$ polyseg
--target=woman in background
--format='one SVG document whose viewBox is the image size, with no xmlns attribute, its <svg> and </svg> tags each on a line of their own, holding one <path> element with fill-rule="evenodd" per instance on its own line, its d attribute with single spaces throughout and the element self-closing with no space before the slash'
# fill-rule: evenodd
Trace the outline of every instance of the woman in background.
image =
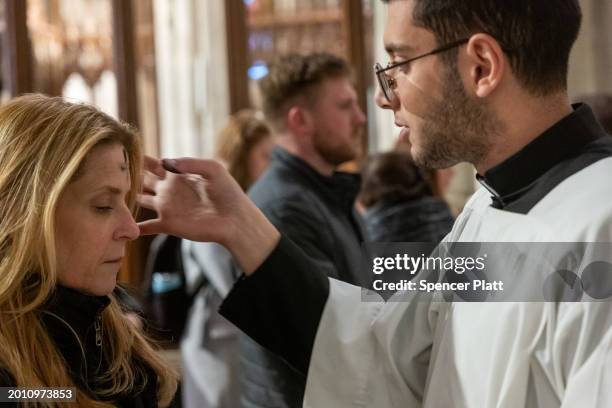
<svg viewBox="0 0 612 408">
<path fill-rule="evenodd" d="M 449 208 L 444 200 L 435 195 L 432 180 L 434 175 L 417 168 L 409 155 L 400 151 L 395 151 L 371 156 L 362 169 L 362 185 L 358 200 L 360 205 L 365 209 L 364 216 L 369 242 L 425 242 L 438 243 L 451 230 L 454 220 Z"/>
<path fill-rule="evenodd" d="M 185 407 L 202 408 L 232 408 L 240 406 L 240 390 L 237 373 L 239 369 L 238 353 L 239 343 L 238 329 L 217 313 L 218 308 L 238 277 L 238 272 L 230 253 L 218 244 L 183 241 L 182 247 L 184 267 L 190 293 L 204 283 L 193 305 L 185 336 L 181 344 L 183 367 L 183 403 Z M 268 166 L 274 142 L 270 128 L 254 111 L 244 110 L 230 117 L 229 122 L 219 135 L 217 143 L 216 157 L 225 163 L 230 173 L 245 191 L 254 183 Z"/>
<path fill-rule="evenodd" d="M 234 177 L 245 192 L 258 179 L 268 166 L 274 146 L 274 140 L 270 128 L 258 112 L 251 110 L 242 110 L 230 117 L 227 124 L 218 136 L 216 154 L 216 158 L 224 162 L 230 174 Z"/>
<path fill-rule="evenodd" d="M 60 98 L 30 95 L 12 100 L 0 108 L 0 273 L 0 387 L 76 387 L 76 404 L 87 407 L 141 407 L 169 406 L 177 386 L 176 375 L 162 362 L 146 339 L 125 317 L 113 292 L 127 242 L 140 236 L 133 217 L 136 194 L 140 185 L 141 148 L 138 136 L 129 128 L 89 105 L 67 103 Z M 23 404 L 26 406 L 67 407 L 75 404 L 46 401 Z"/>
</svg>

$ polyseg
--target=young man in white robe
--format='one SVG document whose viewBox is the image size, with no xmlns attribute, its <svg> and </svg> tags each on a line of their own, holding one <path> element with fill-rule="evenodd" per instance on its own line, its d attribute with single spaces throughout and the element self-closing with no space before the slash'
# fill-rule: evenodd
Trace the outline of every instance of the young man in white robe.
<svg viewBox="0 0 612 408">
<path fill-rule="evenodd" d="M 214 162 L 191 159 L 156 161 L 150 158 L 141 205 L 156 210 L 159 218 L 141 223 L 142 234 L 165 232 L 196 240 L 212 240 L 227 246 L 245 272 L 224 303 L 220 311 L 246 333 L 308 375 L 305 407 L 526 407 L 612 407 L 612 297 L 610 272 L 603 271 L 593 283 L 580 276 L 585 292 L 581 302 L 521 302 L 489 303 L 441 302 L 439 297 L 413 292 L 400 302 L 364 302 L 361 289 L 326 277 L 247 200 L 222 168 Z M 418 164 L 441 169 L 465 160 L 475 165 L 482 188 L 471 198 L 446 240 L 450 242 L 612 242 L 612 140 L 604 133 L 587 105 L 570 106 L 566 88 L 568 56 L 579 29 L 581 16 L 577 0 L 460 0 L 391 0 L 384 40 L 392 65 L 376 67 L 381 87 L 376 99 L 380 107 L 394 111 L 396 123 L 411 141 L 411 153 Z M 515 260 L 508 259 L 509 273 L 538 273 L 511 269 Z M 190 173 L 201 177 L 171 174 Z"/>
</svg>

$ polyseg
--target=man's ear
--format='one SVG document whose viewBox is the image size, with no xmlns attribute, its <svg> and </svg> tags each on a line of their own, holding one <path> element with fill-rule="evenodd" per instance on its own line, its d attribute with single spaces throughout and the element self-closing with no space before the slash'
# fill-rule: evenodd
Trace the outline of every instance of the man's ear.
<svg viewBox="0 0 612 408">
<path fill-rule="evenodd" d="M 304 108 L 298 105 L 293 105 L 289 110 L 287 114 L 287 128 L 294 134 L 298 135 L 302 135 L 310 133 L 312 128 L 312 115 Z"/>
<path fill-rule="evenodd" d="M 467 61 L 469 65 L 469 77 L 467 86 L 472 89 L 473 93 L 480 98 L 485 98 L 498 88 L 507 68 L 507 60 L 499 43 L 494 38 L 487 34 L 481 33 L 472 36 L 466 46 Z"/>
</svg>

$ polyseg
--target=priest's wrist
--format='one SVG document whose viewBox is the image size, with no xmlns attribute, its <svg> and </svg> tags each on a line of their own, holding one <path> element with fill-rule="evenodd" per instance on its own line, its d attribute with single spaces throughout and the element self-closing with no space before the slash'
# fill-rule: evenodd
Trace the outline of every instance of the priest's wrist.
<svg viewBox="0 0 612 408">
<path fill-rule="evenodd" d="M 247 199 L 239 212 L 233 219 L 233 228 L 229 229 L 232 231 L 222 244 L 232 253 L 238 265 L 245 274 L 249 277 L 258 268 L 277 246 L 280 239 L 280 233 L 251 201 Z"/>
</svg>

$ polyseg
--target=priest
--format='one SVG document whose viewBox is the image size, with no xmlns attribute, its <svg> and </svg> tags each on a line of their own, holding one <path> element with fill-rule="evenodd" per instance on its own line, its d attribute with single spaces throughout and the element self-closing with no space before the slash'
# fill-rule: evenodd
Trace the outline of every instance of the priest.
<svg viewBox="0 0 612 408">
<path fill-rule="evenodd" d="M 160 162 L 150 159 L 141 204 L 156 211 L 159 218 L 141 223 L 142 234 L 165 232 L 192 239 L 217 241 L 230 249 L 245 273 L 222 304 L 221 313 L 256 340 L 308 375 L 304 407 L 499 407 L 612 407 L 612 314 L 609 272 L 577 277 L 585 292 L 578 302 L 531 302 L 475 303 L 450 301 L 436 293 L 410 292 L 393 302 L 366 302 L 360 288 L 325 277 L 292 242 L 282 236 L 244 196 L 220 165 L 211 161 L 184 158 Z M 396 124 L 411 143 L 411 154 L 418 164 L 439 169 L 464 161 L 474 164 L 482 188 L 472 196 L 445 241 L 450 242 L 570 242 L 612 242 L 612 140 L 599 125 L 587 105 L 569 105 L 566 82 L 569 53 L 579 31 L 581 16 L 578 0 L 470 0 L 390 0 L 384 39 L 390 62 L 375 68 L 380 87 L 376 99 L 379 107 L 393 111 Z M 514 260 L 509 260 L 509 273 L 538 273 L 531 270 L 521 271 Z"/>
</svg>

